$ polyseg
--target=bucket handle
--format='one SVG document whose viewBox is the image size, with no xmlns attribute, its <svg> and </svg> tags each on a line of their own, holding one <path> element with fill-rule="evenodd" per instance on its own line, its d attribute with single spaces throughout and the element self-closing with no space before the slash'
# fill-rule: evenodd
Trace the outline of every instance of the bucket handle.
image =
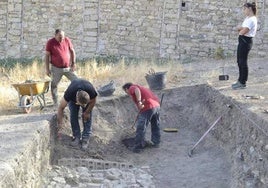
<svg viewBox="0 0 268 188">
<path fill-rule="evenodd" d="M 152 75 L 156 74 L 155 73 L 155 70 L 152 68 L 150 68 L 148 73 Z"/>
</svg>

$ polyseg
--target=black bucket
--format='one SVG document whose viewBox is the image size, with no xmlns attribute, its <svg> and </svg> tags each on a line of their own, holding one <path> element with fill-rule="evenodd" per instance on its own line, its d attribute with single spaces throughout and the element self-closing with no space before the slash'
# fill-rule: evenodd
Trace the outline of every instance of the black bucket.
<svg viewBox="0 0 268 188">
<path fill-rule="evenodd" d="M 166 73 L 168 72 L 156 72 L 152 74 L 147 74 L 145 77 L 148 84 L 150 88 L 150 89 L 155 90 L 160 90 L 165 88 L 166 80 Z"/>
<path fill-rule="evenodd" d="M 105 96 L 103 97 L 108 96 L 110 96 L 114 93 L 115 89 L 115 85 L 113 80 L 111 81 L 110 82 L 110 83 L 106 85 L 101 87 L 101 88 L 98 89 L 98 92 L 100 96 Z"/>
</svg>

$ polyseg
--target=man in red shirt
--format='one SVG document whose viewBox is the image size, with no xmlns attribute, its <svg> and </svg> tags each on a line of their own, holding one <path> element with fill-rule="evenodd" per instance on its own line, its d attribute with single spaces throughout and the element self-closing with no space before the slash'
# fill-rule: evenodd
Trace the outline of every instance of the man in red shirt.
<svg viewBox="0 0 268 188">
<path fill-rule="evenodd" d="M 54 105 L 58 105 L 57 87 L 63 75 L 65 76 L 71 81 L 77 78 L 76 74 L 74 73 L 75 69 L 75 60 L 76 58 L 74 49 L 70 39 L 67 36 L 66 38 L 63 30 L 57 29 L 55 32 L 55 37 L 49 40 L 48 41 L 46 45 L 46 54 L 45 58 L 46 68 L 46 73 L 49 77 L 52 76 L 51 87 L 51 92 L 54 104 Z"/>
<path fill-rule="evenodd" d="M 137 153 L 141 151 L 149 144 L 153 147 L 158 147 L 160 143 L 160 121 L 159 114 L 160 106 L 158 97 L 150 90 L 149 89 L 142 86 L 130 83 L 125 83 L 122 87 L 125 92 L 131 97 L 133 101 L 136 105 L 139 111 L 139 112 L 135 126 L 136 126 L 136 130 L 135 143 L 134 148 L 133 146 L 132 151 Z M 146 129 L 150 121 L 151 125 L 151 142 L 146 141 L 145 138 Z"/>
</svg>

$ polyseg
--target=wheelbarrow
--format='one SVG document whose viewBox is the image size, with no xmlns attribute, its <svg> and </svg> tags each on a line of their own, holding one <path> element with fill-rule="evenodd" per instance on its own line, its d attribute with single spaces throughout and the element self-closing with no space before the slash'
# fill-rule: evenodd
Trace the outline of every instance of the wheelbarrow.
<svg viewBox="0 0 268 188">
<path fill-rule="evenodd" d="M 46 105 L 45 96 L 44 94 L 48 92 L 50 83 L 50 81 L 30 81 L 32 80 L 17 84 L 12 84 L 15 89 L 16 89 L 18 93 L 19 99 L 18 107 L 24 109 L 22 110 L 26 113 L 30 113 L 31 111 L 32 106 L 36 100 L 36 99 L 39 101 L 40 105 L 40 109 L 43 109 Z"/>
</svg>

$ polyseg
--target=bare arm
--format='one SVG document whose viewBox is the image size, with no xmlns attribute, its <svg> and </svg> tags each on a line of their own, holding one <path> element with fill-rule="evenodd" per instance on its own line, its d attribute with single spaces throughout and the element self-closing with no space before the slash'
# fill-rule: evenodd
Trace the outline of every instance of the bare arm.
<svg viewBox="0 0 268 188">
<path fill-rule="evenodd" d="M 249 32 L 249 28 L 245 27 L 241 27 L 239 30 L 239 35 L 244 35 L 248 33 Z"/>
<path fill-rule="evenodd" d="M 94 97 L 96 98 L 91 99 L 87 108 L 85 111 L 88 112 L 92 111 L 93 107 L 95 106 L 97 97 Z"/>
<path fill-rule="evenodd" d="M 75 71 L 76 63 L 75 65 L 76 59 L 76 54 L 74 49 L 72 48 L 70 49 L 71 61 L 71 65 L 72 71 Z"/>
<path fill-rule="evenodd" d="M 240 32 L 243 27 L 239 26 L 237 28 L 238 34 Z"/>
<path fill-rule="evenodd" d="M 135 94 L 135 96 L 138 103 L 138 107 L 140 111 L 144 106 L 143 103 L 145 101 L 141 101 L 141 93 L 139 88 L 135 88 L 135 92 L 134 90 Z"/>
<path fill-rule="evenodd" d="M 139 88 L 135 88 L 135 93 L 136 99 L 138 102 L 141 101 L 141 93 Z"/>
<path fill-rule="evenodd" d="M 61 128 L 63 125 L 63 114 L 64 110 L 68 103 L 64 98 L 62 98 L 59 105 L 57 113 L 57 120 L 58 128 Z"/>
<path fill-rule="evenodd" d="M 94 107 L 96 103 L 97 97 L 96 97 L 92 99 L 91 99 L 88 106 L 87 107 L 85 111 L 82 116 L 84 122 L 88 120 L 90 117 L 90 113 L 88 112 L 92 111 L 92 110 Z"/>
<path fill-rule="evenodd" d="M 45 63 L 46 75 L 49 76 L 51 75 L 50 68 L 50 64 L 49 66 L 51 59 L 51 55 L 49 51 L 46 51 L 45 59 Z"/>
</svg>

